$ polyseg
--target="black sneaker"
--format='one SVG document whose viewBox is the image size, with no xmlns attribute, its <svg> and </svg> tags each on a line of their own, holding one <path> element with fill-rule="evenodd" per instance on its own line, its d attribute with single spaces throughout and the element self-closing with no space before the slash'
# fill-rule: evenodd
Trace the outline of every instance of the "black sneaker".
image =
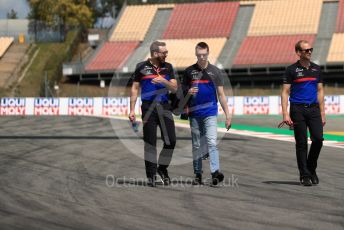
<svg viewBox="0 0 344 230">
<path fill-rule="evenodd" d="M 210 175 L 212 175 L 212 181 L 211 185 L 216 185 L 221 182 L 223 181 L 224 177 L 223 173 L 222 173 L 217 170 L 218 171 L 216 171 Z"/>
<path fill-rule="evenodd" d="M 154 177 L 148 177 L 147 180 L 147 186 L 152 187 L 156 187 L 156 176 L 152 176 Z"/>
<path fill-rule="evenodd" d="M 314 185 L 319 184 L 319 179 L 315 171 L 314 173 L 312 173 L 310 178 L 313 185 L 314 184 L 316 184 Z"/>
<path fill-rule="evenodd" d="M 194 185 L 203 185 L 202 176 L 202 174 L 200 173 L 196 173 L 195 178 L 192 183 Z"/>
<path fill-rule="evenodd" d="M 305 186 L 312 186 L 312 182 L 310 177 L 308 176 L 304 176 L 300 178 L 300 183 Z"/>
<path fill-rule="evenodd" d="M 162 180 L 164 186 L 165 185 L 169 185 L 171 182 L 170 178 L 168 174 L 168 172 L 166 168 L 162 168 L 158 167 L 157 171 Z"/>
</svg>

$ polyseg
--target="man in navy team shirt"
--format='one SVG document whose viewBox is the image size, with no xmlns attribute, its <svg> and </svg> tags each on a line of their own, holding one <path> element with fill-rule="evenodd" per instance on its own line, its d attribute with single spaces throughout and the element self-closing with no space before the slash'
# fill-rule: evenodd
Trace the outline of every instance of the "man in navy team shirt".
<svg viewBox="0 0 344 230">
<path fill-rule="evenodd" d="M 294 127 L 294 133 L 296 145 L 296 150 L 297 162 L 300 175 L 300 181 L 303 186 L 311 186 L 320 182 L 316 173 L 317 162 L 323 143 L 323 127 L 326 123 L 324 107 L 324 92 L 320 67 L 314 63 L 310 61 L 313 49 L 308 41 L 304 40 L 299 40 L 295 46 L 295 51 L 299 58 L 297 62 L 287 67 L 283 77 L 282 100 L 283 122 Z M 307 139 L 307 127 L 309 130 L 312 143 L 307 157 L 308 150 Z M 287 110 L 288 104 L 288 96 L 290 103 L 290 116 Z"/>
<path fill-rule="evenodd" d="M 208 62 L 209 46 L 204 42 L 199 42 L 195 48 L 195 52 L 197 59 L 197 63 L 187 68 L 182 79 L 182 85 L 184 93 L 190 97 L 188 104 L 188 114 L 190 122 L 192 141 L 193 167 L 194 168 L 195 178 L 193 184 L 198 185 L 202 184 L 202 154 L 204 154 L 204 149 L 203 144 L 207 145 L 209 153 L 210 167 L 212 178 L 211 184 L 216 185 L 224 179 L 224 175 L 220 172 L 219 155 L 217 144 L 217 119 L 218 107 L 217 105 L 218 97 L 226 117 L 226 127 L 229 128 L 231 124 L 231 116 L 229 113 L 227 102 L 223 87 L 226 74 L 215 66 Z"/>
<path fill-rule="evenodd" d="M 170 184 L 170 178 L 168 174 L 167 167 L 169 166 L 176 143 L 175 126 L 169 102 L 169 91 L 176 92 L 177 88 L 177 83 L 174 74 L 173 66 L 169 63 L 165 62 L 168 53 L 165 42 L 154 41 L 150 47 L 151 58 L 144 62 L 138 63 L 133 78 L 133 84 L 131 89 L 130 104 L 130 111 L 129 118 L 131 122 L 135 122 L 135 106 L 140 86 L 141 86 L 141 97 L 142 103 L 141 107 L 142 113 L 144 148 L 144 156 L 146 172 L 149 186 L 155 187 L 156 177 L 156 171 L 160 175 L 163 181 L 164 185 Z M 157 161 L 157 151 L 156 147 L 157 135 L 157 126 L 159 126 L 164 145 Z"/>
</svg>

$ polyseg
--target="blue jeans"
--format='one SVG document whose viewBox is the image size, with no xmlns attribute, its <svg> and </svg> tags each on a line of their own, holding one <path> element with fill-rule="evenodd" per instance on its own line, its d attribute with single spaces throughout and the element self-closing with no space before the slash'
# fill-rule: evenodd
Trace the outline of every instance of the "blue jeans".
<svg viewBox="0 0 344 230">
<path fill-rule="evenodd" d="M 208 147 L 210 163 L 210 170 L 212 174 L 219 169 L 219 155 L 217 147 L 217 116 L 209 116 L 202 118 L 194 117 L 190 117 L 190 123 L 192 139 L 192 147 L 193 161 L 194 173 L 202 173 L 202 156 L 205 154 L 204 149 L 207 149 L 202 145 L 207 145 Z"/>
</svg>

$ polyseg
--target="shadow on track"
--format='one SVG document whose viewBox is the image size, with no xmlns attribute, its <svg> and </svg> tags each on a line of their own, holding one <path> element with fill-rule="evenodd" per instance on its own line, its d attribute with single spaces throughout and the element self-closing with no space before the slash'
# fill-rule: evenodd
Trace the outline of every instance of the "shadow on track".
<svg viewBox="0 0 344 230">
<path fill-rule="evenodd" d="M 292 185 L 296 185 L 300 186 L 300 183 L 295 181 L 264 181 L 261 183 L 270 184 L 281 184 Z"/>
</svg>

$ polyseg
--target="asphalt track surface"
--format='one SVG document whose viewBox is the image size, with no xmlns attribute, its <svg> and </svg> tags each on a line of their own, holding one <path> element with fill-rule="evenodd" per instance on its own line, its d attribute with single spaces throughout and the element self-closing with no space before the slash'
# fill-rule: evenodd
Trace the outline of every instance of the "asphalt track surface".
<svg viewBox="0 0 344 230">
<path fill-rule="evenodd" d="M 193 178 L 191 159 L 191 153 L 187 151 L 177 151 L 176 158 L 187 159 L 186 163 L 175 162 L 169 167 L 170 177 L 176 178 L 171 186 L 148 187 L 140 180 L 145 176 L 143 160 L 129 149 L 122 140 L 132 140 L 133 145 L 140 140 L 136 136 L 120 135 L 113 130 L 113 124 L 108 119 L 79 117 L 0 117 L 0 229 L 188 229 L 192 228 L 203 229 L 344 229 L 344 150 L 325 146 L 320 154 L 318 173 L 321 182 L 318 186 L 304 187 L 299 185 L 297 169 L 293 143 L 268 140 L 230 134 L 226 134 L 219 143 L 221 169 L 227 178 L 223 186 L 211 187 L 207 183 L 203 186 L 191 186 L 189 179 Z M 177 129 L 178 141 L 177 148 L 191 145 L 189 130 Z M 209 161 L 204 161 L 204 177 L 209 176 Z M 110 179 L 117 177 L 117 183 Z"/>
</svg>

